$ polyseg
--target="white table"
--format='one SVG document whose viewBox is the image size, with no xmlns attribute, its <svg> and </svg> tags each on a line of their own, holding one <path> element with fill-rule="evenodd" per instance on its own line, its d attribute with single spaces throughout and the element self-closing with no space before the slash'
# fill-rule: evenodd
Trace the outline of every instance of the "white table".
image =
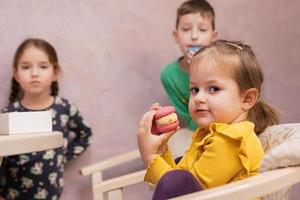
<svg viewBox="0 0 300 200">
<path fill-rule="evenodd" d="M 6 135 L 0 135 L 0 166 L 4 156 L 8 156 L 13 155 L 26 153 L 46 150 L 61 147 L 63 144 L 63 137 L 61 132 L 49 132 L 47 133 L 34 133 L 30 134 Z"/>
</svg>

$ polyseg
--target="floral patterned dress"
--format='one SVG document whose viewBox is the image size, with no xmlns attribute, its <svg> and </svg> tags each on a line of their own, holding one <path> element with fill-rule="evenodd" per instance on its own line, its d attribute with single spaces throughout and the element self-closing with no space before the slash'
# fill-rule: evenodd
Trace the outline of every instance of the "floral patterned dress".
<svg viewBox="0 0 300 200">
<path fill-rule="evenodd" d="M 43 110 L 48 110 L 52 111 L 53 131 L 59 131 L 63 133 L 64 141 L 64 146 L 59 148 L 47 150 L 47 151 L 36 152 L 20 155 L 11 156 L 4 158 L 1 168 L 0 185 L 0 195 L 6 199 L 18 199 L 22 200 L 41 199 L 54 200 L 59 198 L 62 192 L 63 186 L 63 178 L 64 166 L 66 162 L 82 154 L 90 144 L 92 132 L 88 125 L 85 122 L 76 107 L 66 99 L 56 96 L 53 105 Z M 33 111 L 26 108 L 21 105 L 20 102 L 15 102 L 2 110 L 2 112 L 24 112 Z"/>
</svg>

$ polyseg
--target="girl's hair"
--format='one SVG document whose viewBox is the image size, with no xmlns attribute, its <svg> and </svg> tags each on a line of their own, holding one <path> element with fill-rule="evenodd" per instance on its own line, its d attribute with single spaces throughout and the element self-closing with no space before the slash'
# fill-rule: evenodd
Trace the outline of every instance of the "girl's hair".
<svg viewBox="0 0 300 200">
<path fill-rule="evenodd" d="M 255 125 L 255 132 L 259 134 L 264 131 L 265 128 L 271 125 L 274 125 L 279 123 L 278 111 L 263 101 L 261 99 L 261 88 L 263 83 L 264 77 L 259 64 L 253 51 L 250 46 L 236 41 L 217 40 L 207 47 L 205 47 L 198 51 L 195 55 L 192 62 L 192 66 L 196 66 L 199 64 L 209 64 L 209 66 L 214 66 L 221 67 L 224 72 L 231 72 L 233 78 L 237 83 L 241 92 L 251 88 L 257 88 L 259 95 L 258 99 L 256 103 L 249 111 L 248 120 L 253 122 Z"/>
<path fill-rule="evenodd" d="M 13 61 L 13 66 L 14 70 L 17 70 L 17 67 L 21 57 L 25 50 L 30 47 L 34 47 L 37 48 L 42 51 L 47 55 L 50 62 L 53 66 L 56 72 L 60 71 L 60 68 L 57 55 L 55 50 L 53 46 L 45 40 L 36 38 L 28 38 L 20 44 L 15 53 Z M 15 79 L 14 76 L 11 81 L 11 90 L 9 98 L 9 102 L 12 103 L 16 101 L 16 100 L 20 100 L 23 96 L 24 95 L 22 90 L 19 84 Z M 51 95 L 54 96 L 58 95 L 59 89 L 58 83 L 57 81 L 53 81 L 51 85 Z"/>
<path fill-rule="evenodd" d="M 213 7 L 205 0 L 189 0 L 179 5 L 181 6 L 177 9 L 176 24 L 176 28 L 177 30 L 180 19 L 183 15 L 199 13 L 203 16 L 201 17 L 207 17 L 211 18 L 212 26 L 213 30 L 215 30 L 215 13 Z"/>
</svg>

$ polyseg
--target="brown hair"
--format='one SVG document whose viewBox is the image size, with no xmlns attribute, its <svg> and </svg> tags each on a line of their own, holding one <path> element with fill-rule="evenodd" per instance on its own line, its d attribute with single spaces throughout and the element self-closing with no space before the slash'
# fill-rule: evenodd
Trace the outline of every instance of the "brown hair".
<svg viewBox="0 0 300 200">
<path fill-rule="evenodd" d="M 259 95 L 258 99 L 256 103 L 249 111 L 248 120 L 253 122 L 255 125 L 255 132 L 259 134 L 264 131 L 265 128 L 271 125 L 279 124 L 279 114 L 277 110 L 261 100 L 261 88 L 263 83 L 264 77 L 259 64 L 253 51 L 249 45 L 239 42 L 235 41 L 217 40 L 207 47 L 203 48 L 196 53 L 192 61 L 192 66 L 197 66 L 199 63 L 208 62 L 214 66 L 221 67 L 225 71 L 231 70 L 233 78 L 237 83 L 241 92 L 251 88 L 257 88 Z"/>
<path fill-rule="evenodd" d="M 42 39 L 34 38 L 28 38 L 20 44 L 15 53 L 13 61 L 13 67 L 16 71 L 20 59 L 22 55 L 25 50 L 26 49 L 30 47 L 35 47 L 39 49 L 45 53 L 48 57 L 50 62 L 53 66 L 55 71 L 59 71 L 60 67 L 58 62 L 58 58 L 55 50 L 53 46 L 46 41 Z M 19 84 L 15 79 L 14 76 L 11 81 L 11 90 L 9 98 L 9 102 L 12 103 L 16 101 L 21 99 L 23 95 L 23 92 Z M 59 89 L 58 83 L 59 82 L 55 81 L 51 83 L 51 95 L 54 96 L 58 95 Z"/>
<path fill-rule="evenodd" d="M 189 0 L 180 5 L 181 6 L 177 9 L 176 26 L 176 30 L 178 27 L 178 25 L 181 17 L 184 15 L 196 13 L 200 13 L 204 18 L 207 17 L 211 18 L 213 31 L 214 29 L 215 31 L 215 13 L 213 7 L 205 0 Z"/>
</svg>

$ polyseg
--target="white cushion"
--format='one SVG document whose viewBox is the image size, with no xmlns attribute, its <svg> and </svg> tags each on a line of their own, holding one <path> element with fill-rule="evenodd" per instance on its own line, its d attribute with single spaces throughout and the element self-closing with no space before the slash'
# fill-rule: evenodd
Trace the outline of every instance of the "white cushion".
<svg viewBox="0 0 300 200">
<path fill-rule="evenodd" d="M 264 159 L 262 161 L 260 171 L 263 172 L 269 170 L 291 166 L 300 165 L 300 123 L 295 123 L 293 124 L 283 124 L 271 126 L 266 129 L 259 137 L 263 146 L 265 153 Z M 292 187 L 288 187 L 262 197 L 262 200 L 288 200 L 292 198 Z"/>
<path fill-rule="evenodd" d="M 293 124 L 283 124 L 271 126 L 266 129 L 259 137 L 262 143 L 265 153 L 264 159 L 261 164 L 261 172 L 269 170 L 278 168 L 291 166 L 300 165 L 300 123 L 295 123 Z"/>
</svg>

